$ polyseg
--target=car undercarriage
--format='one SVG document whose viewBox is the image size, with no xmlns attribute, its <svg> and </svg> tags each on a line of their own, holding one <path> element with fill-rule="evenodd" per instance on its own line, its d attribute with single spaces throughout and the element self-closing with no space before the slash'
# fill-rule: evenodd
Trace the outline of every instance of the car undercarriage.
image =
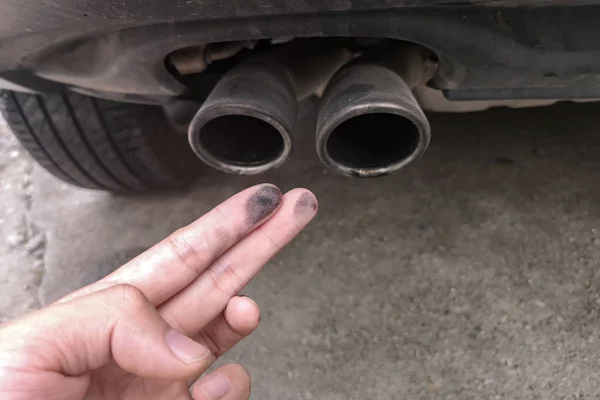
<svg viewBox="0 0 600 400">
<path fill-rule="evenodd" d="M 479 102 L 583 100 L 600 98 L 600 1 L 553 1 L 335 0 L 303 1 L 265 0 L 243 1 L 59 1 L 35 4 L 9 0 L 0 3 L 0 84 L 3 112 L 18 138 L 42 165 L 64 180 L 83 186 L 116 191 L 165 188 L 189 182 L 200 162 L 232 174 L 257 174 L 282 165 L 292 151 L 297 103 L 311 96 L 321 97 L 314 146 L 324 164 L 335 172 L 354 177 L 374 177 L 390 174 L 416 161 L 426 150 L 432 134 L 423 109 L 433 108 L 423 96 L 435 94 L 452 110 L 460 108 L 447 105 Z"/>
</svg>

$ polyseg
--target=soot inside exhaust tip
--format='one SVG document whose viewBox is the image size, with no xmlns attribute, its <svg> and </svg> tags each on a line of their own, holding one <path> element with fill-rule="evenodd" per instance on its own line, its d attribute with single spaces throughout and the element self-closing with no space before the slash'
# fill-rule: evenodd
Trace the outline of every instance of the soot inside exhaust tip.
<svg viewBox="0 0 600 400">
<path fill-rule="evenodd" d="M 268 163 L 278 158 L 284 152 L 284 141 L 279 131 L 269 123 L 253 117 L 238 115 L 229 115 L 216 118 L 208 122 L 200 129 L 199 136 L 200 144 L 212 155 L 223 162 L 241 165 L 259 165 Z"/>
<path fill-rule="evenodd" d="M 336 127 L 330 134 L 326 144 L 326 149 L 331 159 L 347 167 L 354 168 L 371 168 L 386 167 L 407 157 L 415 152 L 418 146 L 420 137 L 418 128 L 410 120 L 398 115 L 386 113 L 372 113 L 358 116 L 345 121 Z"/>
</svg>

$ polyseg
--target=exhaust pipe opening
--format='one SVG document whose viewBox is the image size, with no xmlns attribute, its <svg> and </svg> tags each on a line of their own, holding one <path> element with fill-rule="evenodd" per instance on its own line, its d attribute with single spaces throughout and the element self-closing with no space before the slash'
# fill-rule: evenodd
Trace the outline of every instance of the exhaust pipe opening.
<svg viewBox="0 0 600 400">
<path fill-rule="evenodd" d="M 316 139 L 317 152 L 324 164 L 334 171 L 347 176 L 366 178 L 385 176 L 404 167 L 420 158 L 428 147 L 431 135 L 429 122 L 412 93 L 412 89 L 427 82 L 437 70 L 437 66 L 429 61 L 428 52 L 418 45 L 404 44 L 382 48 L 379 52 L 361 57 L 340 70 L 329 83 L 320 103 Z"/>
<path fill-rule="evenodd" d="M 374 168 L 375 169 L 388 168 L 394 164 L 400 163 L 415 152 L 419 146 L 420 136 L 418 127 L 408 119 L 400 115 L 384 113 L 371 113 L 358 116 L 345 121 L 332 130 L 326 142 L 326 152 L 331 160 L 346 167 L 356 169 Z"/>
<path fill-rule="evenodd" d="M 285 148 L 285 143 L 281 134 L 274 126 L 260 119 L 243 115 L 229 115 L 216 118 L 206 123 L 200 130 L 198 134 L 198 143 L 210 157 L 214 158 L 221 163 L 242 166 L 262 166 L 271 164 L 283 155 Z"/>
<path fill-rule="evenodd" d="M 246 175 L 258 174 L 282 166 L 291 152 L 293 128 L 295 124 L 298 100 L 314 92 L 338 70 L 350 57 L 350 52 L 336 43 L 320 42 L 313 46 L 308 42 L 300 41 L 288 46 L 274 48 L 250 58 L 227 72 L 218 83 L 193 118 L 189 126 L 188 137 L 192 148 L 201 160 L 212 167 L 231 174 Z"/>
<path fill-rule="evenodd" d="M 291 135 L 296 116 L 297 102 L 292 79 L 288 71 L 276 64 L 265 62 L 254 62 L 237 67 L 226 74 L 218 84 L 192 120 L 189 129 L 190 144 L 200 159 L 212 167 L 228 173 L 242 175 L 253 175 L 281 166 L 290 154 L 292 143 Z"/>
</svg>

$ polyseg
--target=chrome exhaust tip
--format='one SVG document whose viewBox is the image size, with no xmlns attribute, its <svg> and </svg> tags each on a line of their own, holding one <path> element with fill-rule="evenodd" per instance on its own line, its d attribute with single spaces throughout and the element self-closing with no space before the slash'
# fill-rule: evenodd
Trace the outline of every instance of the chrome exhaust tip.
<svg viewBox="0 0 600 400">
<path fill-rule="evenodd" d="M 430 74 L 415 73 L 413 68 L 394 68 L 384 63 L 363 62 L 359 60 L 336 74 L 328 86 L 320 104 L 316 140 L 317 152 L 323 163 L 331 169 L 346 176 L 365 178 L 384 176 L 403 168 L 421 157 L 430 143 L 431 131 L 428 120 L 411 91 L 417 81 L 431 78 Z M 415 52 L 416 47 L 408 46 L 402 53 L 406 61 L 401 66 L 419 68 L 419 52 Z"/>
<path fill-rule="evenodd" d="M 326 41 L 310 42 L 300 40 L 287 46 L 273 49 L 244 62 L 230 71 L 221 79 L 192 120 L 188 133 L 190 144 L 200 159 L 209 165 L 224 172 L 241 175 L 254 175 L 282 166 L 292 151 L 292 135 L 299 101 L 313 93 L 350 59 L 352 53 L 335 42 L 330 43 Z"/>
<path fill-rule="evenodd" d="M 200 159 L 212 167 L 231 174 L 244 175 L 258 174 L 280 166 L 285 162 L 291 151 L 292 145 L 291 133 L 295 123 L 297 108 L 297 101 L 292 78 L 287 70 L 274 63 L 256 62 L 243 65 L 234 69 L 225 75 L 193 118 L 188 131 L 190 144 Z"/>
</svg>

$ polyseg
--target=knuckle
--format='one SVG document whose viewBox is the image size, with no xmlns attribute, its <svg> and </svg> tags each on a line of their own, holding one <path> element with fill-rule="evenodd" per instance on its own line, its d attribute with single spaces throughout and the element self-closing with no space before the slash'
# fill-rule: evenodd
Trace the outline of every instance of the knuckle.
<svg viewBox="0 0 600 400">
<path fill-rule="evenodd" d="M 179 230 L 167 238 L 167 245 L 178 261 L 192 271 L 193 274 L 198 275 L 203 271 L 204 265 L 208 262 L 205 258 L 189 241 L 186 237 L 184 230 Z"/>
<path fill-rule="evenodd" d="M 204 331 L 200 331 L 198 337 L 200 343 L 203 342 L 210 351 L 217 359 L 227 352 L 227 347 L 217 338 L 212 337 L 211 335 Z"/>
<path fill-rule="evenodd" d="M 185 332 L 189 331 L 190 322 L 189 318 L 182 318 L 178 312 L 171 307 L 165 307 L 160 309 L 160 314 L 163 319 L 174 329 L 181 332 Z"/>
<path fill-rule="evenodd" d="M 110 288 L 111 293 L 114 293 L 115 297 L 119 303 L 120 307 L 130 310 L 137 310 L 146 306 L 148 302 L 147 298 L 142 291 L 138 288 L 132 285 L 126 284 L 120 284 Z"/>
<path fill-rule="evenodd" d="M 272 252 L 277 253 L 282 250 L 283 246 L 272 238 L 268 233 L 263 230 L 260 230 L 260 232 L 265 239 L 265 242 L 268 243 L 268 246 L 271 247 Z"/>
<path fill-rule="evenodd" d="M 222 293 L 229 298 L 237 295 L 244 285 L 243 281 L 237 273 L 233 270 L 232 266 L 217 262 L 212 267 L 207 270 L 207 274 L 214 288 Z"/>
<path fill-rule="evenodd" d="M 214 209 L 218 212 L 216 213 L 221 216 L 220 220 L 216 225 L 227 231 L 229 235 L 228 238 L 228 242 L 231 243 L 238 242 L 242 238 L 248 233 L 247 229 L 242 228 L 231 219 L 223 209 L 222 206 L 218 206 Z"/>
</svg>

